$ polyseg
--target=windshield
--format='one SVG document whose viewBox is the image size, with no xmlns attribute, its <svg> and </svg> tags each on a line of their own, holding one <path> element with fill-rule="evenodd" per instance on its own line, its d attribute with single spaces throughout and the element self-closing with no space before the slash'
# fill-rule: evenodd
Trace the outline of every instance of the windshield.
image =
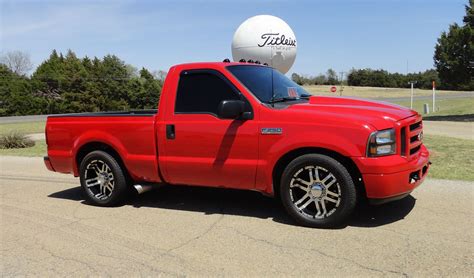
<svg viewBox="0 0 474 278">
<path fill-rule="evenodd" d="M 286 99 L 286 100 L 299 99 L 302 97 L 308 97 L 311 95 L 297 84 L 288 78 L 277 70 L 270 67 L 262 66 L 240 65 L 228 66 L 227 69 L 252 93 L 261 101 L 265 103 L 270 103 L 277 100 Z"/>
</svg>

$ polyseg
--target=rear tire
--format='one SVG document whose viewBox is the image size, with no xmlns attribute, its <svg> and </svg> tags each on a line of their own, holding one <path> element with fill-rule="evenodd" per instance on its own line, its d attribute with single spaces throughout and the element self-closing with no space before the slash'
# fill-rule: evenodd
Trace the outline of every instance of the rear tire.
<svg viewBox="0 0 474 278">
<path fill-rule="evenodd" d="M 93 151 L 85 156 L 80 165 L 80 181 L 87 201 L 94 205 L 103 206 L 113 206 L 122 201 L 126 197 L 128 190 L 127 180 L 124 171 L 114 157 L 103 151 Z"/>
<path fill-rule="evenodd" d="M 282 203 L 286 210 L 299 224 L 310 227 L 323 228 L 327 228 L 336 227 L 342 224 L 353 212 L 356 204 L 356 190 L 351 176 L 345 167 L 336 160 L 328 156 L 319 154 L 308 154 L 299 157 L 290 162 L 283 172 L 280 185 L 280 196 Z"/>
</svg>

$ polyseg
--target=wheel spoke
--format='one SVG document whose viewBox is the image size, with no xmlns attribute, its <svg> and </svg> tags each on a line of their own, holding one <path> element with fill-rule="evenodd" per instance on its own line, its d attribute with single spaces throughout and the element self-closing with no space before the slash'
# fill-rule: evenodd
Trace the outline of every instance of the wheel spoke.
<svg viewBox="0 0 474 278">
<path fill-rule="evenodd" d="M 314 183 L 313 168 L 311 167 L 307 167 L 308 172 L 309 172 L 308 174 L 310 179 L 309 183 L 311 184 Z"/>
<path fill-rule="evenodd" d="M 336 179 L 333 175 L 334 174 L 329 173 L 328 174 L 321 182 L 322 183 L 327 187 L 330 187 L 328 186 L 332 185 L 332 183 L 328 184 L 325 183 L 331 178 L 333 178 L 332 182 L 333 181 L 337 180 Z"/>
<path fill-rule="evenodd" d="M 329 183 L 325 185 L 326 189 L 330 188 L 336 181 L 335 177 L 334 179 L 329 182 Z"/>
<path fill-rule="evenodd" d="M 306 187 L 302 185 L 298 184 L 294 183 L 296 184 L 294 184 L 291 186 L 289 187 L 294 188 L 298 188 L 306 192 L 307 190 L 308 192 L 308 188 L 306 185 Z"/>
<path fill-rule="evenodd" d="M 326 193 L 328 195 L 330 195 L 334 197 L 339 198 L 340 195 L 331 191 L 327 190 Z"/>
<path fill-rule="evenodd" d="M 293 204 L 296 204 L 294 205 L 298 207 L 298 205 L 302 203 L 306 198 L 310 197 L 308 193 L 306 194 Z"/>
<path fill-rule="evenodd" d="M 315 181 L 319 182 L 320 180 L 319 174 L 319 170 L 317 166 L 316 168 L 315 166 L 314 171 L 315 169 L 314 173 L 314 177 Z"/>
<path fill-rule="evenodd" d="M 110 182 L 109 182 L 105 185 L 109 191 L 112 192 L 114 188 L 114 185 Z"/>
<path fill-rule="evenodd" d="M 318 199 L 317 201 L 316 199 L 315 202 L 317 213 L 315 216 L 320 216 L 321 214 L 321 209 L 319 203 Z"/>
<path fill-rule="evenodd" d="M 310 181 L 310 182 L 303 180 L 300 178 L 296 178 L 296 182 L 297 181 L 307 186 L 309 186 L 313 183 Z"/>
<path fill-rule="evenodd" d="M 305 209 L 308 205 L 314 201 L 312 198 L 309 198 L 304 204 L 299 207 L 296 207 L 300 210 L 301 210 Z"/>
<path fill-rule="evenodd" d="M 337 200 L 331 198 L 327 196 L 324 198 L 324 199 L 331 202 L 336 203 L 337 203 Z"/>
<path fill-rule="evenodd" d="M 324 217 L 327 213 L 326 206 L 324 200 L 320 200 L 320 202 L 323 212 L 322 214 Z"/>
<path fill-rule="evenodd" d="M 99 179 L 98 181 L 98 177 L 94 177 L 96 178 L 87 179 L 86 182 L 86 186 L 88 187 L 92 187 L 100 184 Z"/>
</svg>

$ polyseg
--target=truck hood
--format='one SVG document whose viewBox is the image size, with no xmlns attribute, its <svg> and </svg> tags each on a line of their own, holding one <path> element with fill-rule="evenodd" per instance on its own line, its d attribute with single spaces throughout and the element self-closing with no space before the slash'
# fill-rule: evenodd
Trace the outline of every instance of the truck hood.
<svg viewBox="0 0 474 278">
<path fill-rule="evenodd" d="M 374 101 L 356 98 L 335 97 L 314 96 L 310 98 L 309 103 L 299 104 L 292 106 L 294 110 L 304 110 L 312 114 L 316 114 L 319 119 L 327 117 L 335 119 L 340 119 L 363 124 L 369 124 L 379 130 L 393 127 L 395 122 L 399 121 L 417 114 L 417 112 L 401 106 L 381 101 Z"/>
</svg>

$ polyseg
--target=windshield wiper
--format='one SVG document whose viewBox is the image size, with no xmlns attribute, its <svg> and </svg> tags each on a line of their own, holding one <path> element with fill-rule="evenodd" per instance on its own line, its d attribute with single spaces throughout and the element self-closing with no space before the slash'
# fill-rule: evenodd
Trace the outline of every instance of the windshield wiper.
<svg viewBox="0 0 474 278">
<path fill-rule="evenodd" d="M 311 97 L 313 95 L 307 94 L 303 94 L 298 97 L 288 97 L 290 96 L 282 97 L 275 97 L 275 96 L 270 99 L 269 103 L 271 104 L 281 102 L 292 101 L 302 99 L 307 99 Z"/>
<path fill-rule="evenodd" d="M 294 97 L 271 97 L 273 98 L 269 100 L 270 105 L 271 104 L 281 102 L 292 101 L 297 100 L 300 98 Z"/>
</svg>

